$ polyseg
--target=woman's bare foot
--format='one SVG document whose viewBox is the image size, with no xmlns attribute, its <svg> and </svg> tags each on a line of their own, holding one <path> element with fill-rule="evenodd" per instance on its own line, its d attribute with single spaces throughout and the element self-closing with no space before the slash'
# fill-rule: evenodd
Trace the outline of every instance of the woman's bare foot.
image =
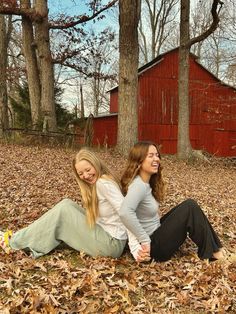
<svg viewBox="0 0 236 314">
<path fill-rule="evenodd" d="M 225 249 L 224 248 L 220 248 L 218 252 L 214 252 L 212 258 L 213 256 L 213 259 L 219 260 L 223 260 L 227 261 L 231 263 L 235 263 L 236 261 L 236 254 L 234 253 L 229 252 Z"/>
<path fill-rule="evenodd" d="M 218 259 L 216 260 L 223 259 L 225 256 L 223 249 L 221 249 L 218 251 L 213 253 L 213 258 Z"/>
</svg>

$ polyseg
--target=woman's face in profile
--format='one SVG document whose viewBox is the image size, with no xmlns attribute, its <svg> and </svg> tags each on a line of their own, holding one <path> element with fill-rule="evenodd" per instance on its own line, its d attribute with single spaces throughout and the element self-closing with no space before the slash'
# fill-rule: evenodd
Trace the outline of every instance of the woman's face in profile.
<svg viewBox="0 0 236 314">
<path fill-rule="evenodd" d="M 151 145 L 150 144 L 146 158 L 144 160 L 141 165 L 140 170 L 140 175 L 148 182 L 151 176 L 152 175 L 158 172 L 158 170 L 160 163 L 160 158 L 159 153 L 156 148 L 155 146 Z"/>
</svg>

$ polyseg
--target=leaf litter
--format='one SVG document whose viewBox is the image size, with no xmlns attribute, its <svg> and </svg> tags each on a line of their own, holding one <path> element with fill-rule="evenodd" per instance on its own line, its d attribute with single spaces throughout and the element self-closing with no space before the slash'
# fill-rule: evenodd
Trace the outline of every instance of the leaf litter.
<svg viewBox="0 0 236 314">
<path fill-rule="evenodd" d="M 15 251 L 8 255 L 0 251 L 0 314 L 17 313 L 132 313 L 236 313 L 236 263 L 200 261 L 197 256 L 195 245 L 188 239 L 172 259 L 164 263 L 155 262 L 138 264 L 134 261 L 128 251 L 119 259 L 114 259 L 101 257 L 93 258 L 71 249 L 58 249 L 47 255 L 36 260 L 29 257 L 22 251 Z M 0 230 L 10 228 L 15 231 L 30 224 L 63 198 L 70 198 L 80 204 L 82 198 L 72 172 L 71 163 L 75 150 L 35 146 L 25 146 L 0 143 Z M 209 158 L 210 162 L 190 164 L 183 161 L 177 161 L 174 156 L 163 156 L 164 176 L 168 185 L 167 196 L 161 207 L 161 212 L 165 213 L 172 207 L 187 198 L 192 198 L 198 201 L 227 249 L 232 252 L 236 252 L 236 170 L 235 159 Z M 123 172 L 126 160 L 113 150 L 104 151 L 100 150 L 97 154 L 119 175 Z"/>
</svg>

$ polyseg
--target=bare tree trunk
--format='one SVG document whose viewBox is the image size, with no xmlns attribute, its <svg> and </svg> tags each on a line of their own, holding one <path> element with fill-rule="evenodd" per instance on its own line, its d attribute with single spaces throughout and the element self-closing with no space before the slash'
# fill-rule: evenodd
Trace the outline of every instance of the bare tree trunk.
<svg viewBox="0 0 236 314">
<path fill-rule="evenodd" d="M 94 105 L 93 112 L 94 116 L 98 116 L 100 104 L 99 96 L 100 82 L 100 78 L 98 77 L 94 77 L 93 80 L 92 85 L 93 83 L 93 97 Z"/>
<path fill-rule="evenodd" d="M 119 19 L 120 27 L 119 48 L 120 52 L 119 75 L 119 85 L 118 100 L 119 104 L 118 127 L 118 149 L 122 154 L 127 155 L 131 146 L 138 140 L 138 106 L 137 102 L 138 80 L 138 55 L 139 51 L 138 38 L 138 25 L 140 17 L 141 4 L 141 0 L 123 0 L 119 2 L 120 15 Z"/>
<path fill-rule="evenodd" d="M 189 134 L 189 55 L 190 47 L 194 44 L 203 40 L 213 33 L 217 27 L 219 23 L 219 14 L 222 4 L 221 0 L 212 0 L 212 5 L 211 12 L 213 19 L 211 24 L 208 29 L 205 30 L 205 32 L 194 38 L 190 39 L 189 32 L 189 24 L 190 4 L 190 0 L 181 0 L 180 34 L 179 62 L 179 80 L 178 84 L 179 90 L 179 104 L 178 127 L 178 137 L 177 152 L 178 158 L 183 159 L 187 159 L 194 154 L 191 146 Z M 218 11 L 218 5 L 221 5 Z"/>
<path fill-rule="evenodd" d="M 181 0 L 180 35 L 179 61 L 179 74 L 178 95 L 179 99 L 178 134 L 178 145 L 177 150 L 178 158 L 182 159 L 186 158 L 190 155 L 192 150 L 189 135 L 189 52 L 190 48 L 186 45 L 189 40 L 189 22 L 190 4 L 190 0 Z"/>
<path fill-rule="evenodd" d="M 53 66 L 50 48 L 49 30 L 47 0 L 35 0 L 35 10 L 37 14 L 43 18 L 35 21 L 35 26 L 36 42 L 40 67 L 41 89 L 41 107 L 43 119 L 44 131 L 47 129 L 51 131 L 55 131 L 57 127 L 56 118 L 55 108 L 54 89 L 54 79 Z"/>
<path fill-rule="evenodd" d="M 81 106 L 81 118 L 84 118 L 85 114 L 84 116 L 84 104 L 83 89 L 82 84 L 80 84 L 80 92 Z"/>
<path fill-rule="evenodd" d="M 143 59 L 144 63 L 148 63 L 149 58 L 148 57 L 148 45 L 146 36 L 144 32 L 143 27 L 142 19 L 140 19 L 139 27 L 139 31 L 140 39 L 142 40 L 140 40 L 142 44 L 139 45 L 141 55 L 143 55 L 144 61 Z"/>
<path fill-rule="evenodd" d="M 214 36 L 214 35 L 213 33 L 212 39 L 215 45 L 215 61 L 214 59 L 215 63 L 215 69 L 213 73 L 218 77 L 219 77 L 220 69 L 221 59 L 222 57 L 219 45 L 219 40 L 218 38 Z"/>
<path fill-rule="evenodd" d="M 40 102 L 41 98 L 41 88 L 39 72 L 35 47 L 33 29 L 32 22 L 28 17 L 22 16 L 22 37 L 23 43 L 24 53 L 26 64 L 29 92 L 31 111 L 32 127 L 35 128 L 40 125 L 41 111 L 41 106 Z M 30 8 L 30 0 L 21 0 L 21 8 Z"/>
<path fill-rule="evenodd" d="M 0 138 L 3 137 L 5 129 L 8 128 L 9 124 L 7 105 L 7 73 L 6 75 L 7 67 L 7 39 L 6 28 L 5 17 L 1 15 L 0 16 Z"/>
</svg>

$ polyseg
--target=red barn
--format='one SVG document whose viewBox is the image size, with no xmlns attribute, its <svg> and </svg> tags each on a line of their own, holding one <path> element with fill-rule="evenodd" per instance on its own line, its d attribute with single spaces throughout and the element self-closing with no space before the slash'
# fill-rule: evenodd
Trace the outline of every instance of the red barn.
<svg viewBox="0 0 236 314">
<path fill-rule="evenodd" d="M 201 65 L 199 64 L 195 55 L 190 54 L 190 79 L 189 83 L 190 115 L 190 138 L 193 149 L 201 149 L 217 156 L 236 156 L 236 89 L 223 83 Z M 138 106 L 138 124 L 139 140 L 151 140 L 162 145 L 162 153 L 175 154 L 177 150 L 178 105 L 178 48 L 177 48 L 159 56 L 139 69 Z M 93 122 L 94 132 L 94 144 L 106 142 L 110 147 L 116 144 L 117 126 L 118 98 L 118 86 L 110 91 L 110 116 L 106 116 L 94 118 Z"/>
</svg>

